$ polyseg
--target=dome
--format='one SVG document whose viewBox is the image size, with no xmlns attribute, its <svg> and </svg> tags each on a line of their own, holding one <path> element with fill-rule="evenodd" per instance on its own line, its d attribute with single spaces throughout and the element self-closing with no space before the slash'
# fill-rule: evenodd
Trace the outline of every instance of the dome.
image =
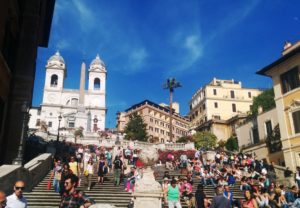
<svg viewBox="0 0 300 208">
<path fill-rule="evenodd" d="M 54 61 L 59 62 L 65 64 L 65 63 L 63 58 L 60 54 L 58 50 L 54 55 L 49 58 L 48 62 L 50 62 Z"/>
<path fill-rule="evenodd" d="M 104 62 L 100 59 L 100 57 L 98 53 L 96 57 L 92 62 L 91 61 L 90 68 L 96 68 L 96 66 L 100 66 L 105 67 L 105 66 Z"/>
</svg>

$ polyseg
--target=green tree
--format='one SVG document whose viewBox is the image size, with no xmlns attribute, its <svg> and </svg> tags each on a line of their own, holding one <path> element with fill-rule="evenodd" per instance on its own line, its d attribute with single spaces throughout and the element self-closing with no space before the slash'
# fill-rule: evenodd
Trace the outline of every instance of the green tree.
<svg viewBox="0 0 300 208">
<path fill-rule="evenodd" d="M 227 150 L 232 151 L 237 151 L 239 147 L 238 146 L 238 141 L 237 137 L 232 136 L 232 137 L 229 138 L 226 142 L 225 146 Z"/>
<path fill-rule="evenodd" d="M 263 109 L 263 111 L 266 111 L 272 109 L 274 106 L 275 108 L 274 92 L 273 88 L 269 89 L 264 91 L 259 95 L 253 99 L 253 104 L 250 110 L 251 110 L 251 116 L 256 116 L 258 113 L 258 109 L 260 105 Z"/>
<path fill-rule="evenodd" d="M 84 137 L 83 136 L 83 132 L 84 128 L 82 127 L 80 127 L 74 131 L 75 142 L 74 140 L 75 144 L 77 143 L 77 139 L 80 138 Z"/>
<path fill-rule="evenodd" d="M 210 148 L 214 148 L 216 146 L 217 142 L 217 137 L 213 134 L 207 131 L 203 131 L 201 132 L 195 132 L 197 133 L 193 135 L 195 142 L 195 147 L 197 148 L 201 147 Z"/>
<path fill-rule="evenodd" d="M 194 142 L 194 138 L 191 136 L 183 136 L 179 138 L 176 142 L 177 143 L 183 143 Z"/>
<path fill-rule="evenodd" d="M 148 137 L 146 130 L 146 126 L 147 126 L 144 122 L 141 116 L 136 113 L 135 113 L 131 115 L 130 114 L 129 121 L 126 126 L 124 131 L 126 134 L 125 139 L 130 139 L 142 141 L 147 141 Z"/>
</svg>

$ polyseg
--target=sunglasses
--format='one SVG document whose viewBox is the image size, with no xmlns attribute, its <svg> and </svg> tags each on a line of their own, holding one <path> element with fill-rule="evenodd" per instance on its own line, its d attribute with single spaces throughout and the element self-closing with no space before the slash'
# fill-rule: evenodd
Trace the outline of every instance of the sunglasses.
<svg viewBox="0 0 300 208">
<path fill-rule="evenodd" d="M 16 190 L 22 190 L 22 191 L 26 188 L 24 187 L 15 187 Z"/>
</svg>

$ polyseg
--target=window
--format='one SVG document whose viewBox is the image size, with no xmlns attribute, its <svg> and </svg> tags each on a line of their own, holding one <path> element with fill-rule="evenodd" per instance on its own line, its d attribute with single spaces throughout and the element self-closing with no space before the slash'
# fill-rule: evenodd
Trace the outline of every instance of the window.
<svg viewBox="0 0 300 208">
<path fill-rule="evenodd" d="M 50 86 L 53 87 L 57 87 L 58 81 L 58 76 L 55 74 L 54 73 L 51 77 Z"/>
<path fill-rule="evenodd" d="M 164 130 L 160 130 L 160 133 L 164 135 Z"/>
<path fill-rule="evenodd" d="M 206 107 L 204 103 L 203 105 L 203 110 L 205 110 L 205 106 Z"/>
<path fill-rule="evenodd" d="M 48 122 L 48 127 L 52 127 L 52 122 Z"/>
<path fill-rule="evenodd" d="M 73 121 L 69 121 L 69 128 L 74 128 L 75 127 L 75 123 Z"/>
<path fill-rule="evenodd" d="M 216 95 L 217 95 L 217 90 L 215 89 L 213 89 L 213 94 Z"/>
<path fill-rule="evenodd" d="M 155 128 L 155 132 L 157 132 L 158 134 L 159 130 L 158 128 L 157 128 Z"/>
<path fill-rule="evenodd" d="M 233 90 L 230 91 L 231 98 L 235 98 L 235 94 Z"/>
<path fill-rule="evenodd" d="M 37 119 L 36 122 L 36 126 L 40 126 L 40 119 Z"/>
<path fill-rule="evenodd" d="M 94 90 L 100 90 L 100 79 L 99 78 L 95 78 L 94 81 Z"/>
<path fill-rule="evenodd" d="M 159 123 L 158 120 L 155 120 L 155 124 L 158 124 Z"/>
<path fill-rule="evenodd" d="M 272 134 L 272 124 L 270 120 L 265 122 L 266 132 L 266 136 L 268 136 Z"/>
<path fill-rule="evenodd" d="M 253 144 L 255 144 L 259 142 L 259 138 L 258 129 L 257 127 L 253 127 L 252 130 L 252 138 Z"/>
<path fill-rule="evenodd" d="M 72 98 L 71 101 L 71 106 L 77 106 L 78 104 L 78 99 L 76 98 Z"/>
<path fill-rule="evenodd" d="M 251 92 L 248 92 L 248 98 L 251 98 L 252 97 Z"/>
<path fill-rule="evenodd" d="M 236 104 L 232 104 L 232 111 L 235 112 L 236 112 Z"/>
<path fill-rule="evenodd" d="M 282 92 L 285 93 L 290 91 L 294 89 L 299 87 L 300 85 L 299 76 L 298 67 L 296 67 L 286 72 L 280 76 L 282 88 Z"/>
<path fill-rule="evenodd" d="M 295 133 L 300 133 L 300 110 L 297 111 L 292 113 L 293 122 L 294 128 Z"/>
<path fill-rule="evenodd" d="M 153 120 L 154 119 L 150 118 L 150 122 L 153 122 Z"/>
<path fill-rule="evenodd" d="M 41 109 L 38 109 L 37 111 L 37 115 L 41 115 Z"/>
<path fill-rule="evenodd" d="M 151 126 L 149 126 L 149 130 L 152 131 L 153 131 L 153 127 Z"/>
<path fill-rule="evenodd" d="M 216 108 L 218 108 L 218 103 L 216 101 L 214 104 L 215 109 Z"/>
</svg>

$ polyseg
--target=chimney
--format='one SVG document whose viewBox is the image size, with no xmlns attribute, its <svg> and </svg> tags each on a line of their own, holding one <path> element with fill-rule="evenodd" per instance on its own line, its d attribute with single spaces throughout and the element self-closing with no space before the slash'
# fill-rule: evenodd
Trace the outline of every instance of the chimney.
<svg viewBox="0 0 300 208">
<path fill-rule="evenodd" d="M 85 85 L 85 74 L 86 66 L 84 62 L 82 62 L 81 69 L 80 84 L 80 89 L 79 100 L 79 104 L 83 106 L 84 105 L 84 101 Z"/>
</svg>

